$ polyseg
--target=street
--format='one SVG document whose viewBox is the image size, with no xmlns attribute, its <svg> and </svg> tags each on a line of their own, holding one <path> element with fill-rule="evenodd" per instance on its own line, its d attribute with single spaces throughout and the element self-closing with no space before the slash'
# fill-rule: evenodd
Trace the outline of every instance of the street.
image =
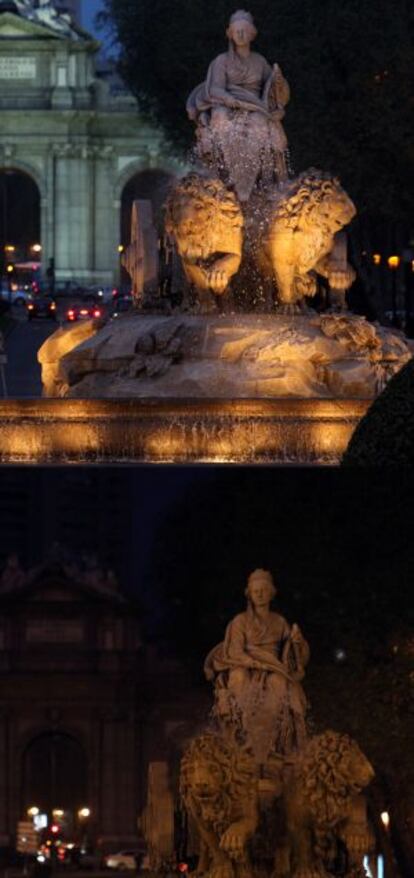
<svg viewBox="0 0 414 878">
<path fill-rule="evenodd" d="M 7 394 L 9 398 L 35 398 L 41 396 L 42 391 L 40 366 L 37 362 L 37 352 L 46 339 L 58 328 L 59 323 L 49 319 L 35 319 L 29 322 L 27 318 L 26 309 L 13 308 L 12 317 L 18 321 L 5 342 L 5 351 L 9 360 L 5 367 Z"/>
</svg>

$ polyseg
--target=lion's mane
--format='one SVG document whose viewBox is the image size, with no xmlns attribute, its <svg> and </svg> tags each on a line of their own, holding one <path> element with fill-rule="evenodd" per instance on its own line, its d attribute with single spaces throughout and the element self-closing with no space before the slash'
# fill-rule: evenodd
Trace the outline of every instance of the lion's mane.
<svg viewBox="0 0 414 878">
<path fill-rule="evenodd" d="M 330 838 L 335 828 L 342 820 L 346 819 L 352 799 L 359 793 L 369 781 L 370 764 L 356 743 L 348 735 L 327 731 L 310 739 L 303 755 L 297 764 L 296 771 L 297 788 L 301 790 L 300 794 L 307 811 L 311 814 L 315 833 L 316 847 L 320 852 L 329 847 Z"/>
<path fill-rule="evenodd" d="M 209 231 L 219 223 L 229 225 L 234 228 L 240 228 L 244 225 L 242 212 L 234 192 L 228 190 L 220 180 L 215 178 L 207 178 L 191 172 L 181 180 L 170 194 L 166 204 L 165 213 L 165 222 L 168 233 L 173 234 L 179 224 L 190 203 L 194 214 L 194 232 L 199 235 Z"/>
<path fill-rule="evenodd" d="M 216 830 L 222 832 L 234 818 L 235 811 L 241 814 L 244 800 L 250 801 L 255 794 L 256 783 L 253 762 L 248 753 L 241 747 L 213 733 L 207 733 L 194 739 L 185 752 L 181 762 L 180 783 L 180 791 L 184 804 L 188 806 L 189 802 L 195 795 L 192 781 L 196 766 L 203 763 L 207 766 L 211 765 L 216 771 L 210 776 L 217 778 L 217 768 L 220 773 L 220 780 L 217 785 L 218 807 L 214 824 Z"/>
<path fill-rule="evenodd" d="M 294 180 L 277 207 L 273 219 L 278 221 L 283 220 L 288 227 L 296 227 L 299 221 L 311 216 L 313 222 L 318 222 L 319 209 L 327 200 L 334 201 L 343 201 L 350 213 L 350 220 L 354 211 L 354 206 L 342 188 L 339 179 L 319 170 L 312 168 L 300 174 L 296 180 Z"/>
</svg>

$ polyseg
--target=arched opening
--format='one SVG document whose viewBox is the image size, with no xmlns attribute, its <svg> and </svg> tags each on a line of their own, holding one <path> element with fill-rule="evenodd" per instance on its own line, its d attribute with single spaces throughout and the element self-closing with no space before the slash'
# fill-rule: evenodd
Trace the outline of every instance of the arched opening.
<svg viewBox="0 0 414 878">
<path fill-rule="evenodd" d="M 132 207 L 134 200 L 148 200 L 152 203 L 154 223 L 161 237 L 163 233 L 163 227 L 164 205 L 173 179 L 173 175 L 161 170 L 143 170 L 135 174 L 128 180 L 123 189 L 121 199 L 121 219 L 120 240 L 123 250 L 131 243 L 131 227 Z M 129 288 L 131 279 L 125 269 L 120 267 L 121 287 Z"/>
<path fill-rule="evenodd" d="M 27 266 L 29 275 L 31 270 L 30 265 L 35 265 L 41 262 L 41 200 L 39 188 L 30 175 L 17 169 L 0 169 L 0 279 L 12 280 L 13 270 L 14 265 Z"/>
<path fill-rule="evenodd" d="M 121 198 L 121 242 L 124 246 L 130 244 L 131 220 L 131 212 L 133 201 L 139 199 L 151 200 L 156 227 L 161 231 L 163 223 L 163 207 L 174 176 L 161 170 L 146 170 L 135 174 L 130 178 L 124 187 Z"/>
<path fill-rule="evenodd" d="M 38 736 L 31 741 L 23 754 L 22 789 L 22 814 L 26 814 L 29 808 L 35 806 L 40 809 L 41 814 L 46 814 L 49 822 L 54 818 L 53 811 L 64 811 L 59 820 L 68 835 L 73 835 L 79 821 L 78 816 L 79 810 L 88 806 L 88 771 L 87 758 L 83 747 L 79 741 L 71 735 L 56 731 L 51 731 Z"/>
</svg>

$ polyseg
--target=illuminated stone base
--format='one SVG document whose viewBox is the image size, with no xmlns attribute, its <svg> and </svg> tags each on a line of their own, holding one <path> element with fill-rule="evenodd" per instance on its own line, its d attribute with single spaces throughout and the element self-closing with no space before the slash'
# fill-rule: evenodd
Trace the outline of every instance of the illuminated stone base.
<svg viewBox="0 0 414 878">
<path fill-rule="evenodd" d="M 338 463 L 359 421 L 369 407 L 369 400 L 311 400 L 307 399 L 194 401 L 108 400 L 55 400 L 0 401 L 0 459 L 3 464 L 18 463 L 37 464 L 98 463 L 169 463 L 180 464 L 203 463 L 267 464 L 334 464 Z"/>
</svg>

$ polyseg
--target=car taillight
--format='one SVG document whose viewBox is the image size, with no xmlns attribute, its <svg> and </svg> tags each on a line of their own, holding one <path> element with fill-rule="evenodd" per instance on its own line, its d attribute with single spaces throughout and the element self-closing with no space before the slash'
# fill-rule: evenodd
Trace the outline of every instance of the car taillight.
<svg viewBox="0 0 414 878">
<path fill-rule="evenodd" d="M 102 313 L 100 310 L 96 309 L 93 313 L 93 317 L 97 318 L 101 317 L 101 313 Z"/>
<path fill-rule="evenodd" d="M 74 319 L 75 315 L 75 312 L 73 310 L 69 310 L 67 313 L 67 317 L 70 319 Z"/>
</svg>

